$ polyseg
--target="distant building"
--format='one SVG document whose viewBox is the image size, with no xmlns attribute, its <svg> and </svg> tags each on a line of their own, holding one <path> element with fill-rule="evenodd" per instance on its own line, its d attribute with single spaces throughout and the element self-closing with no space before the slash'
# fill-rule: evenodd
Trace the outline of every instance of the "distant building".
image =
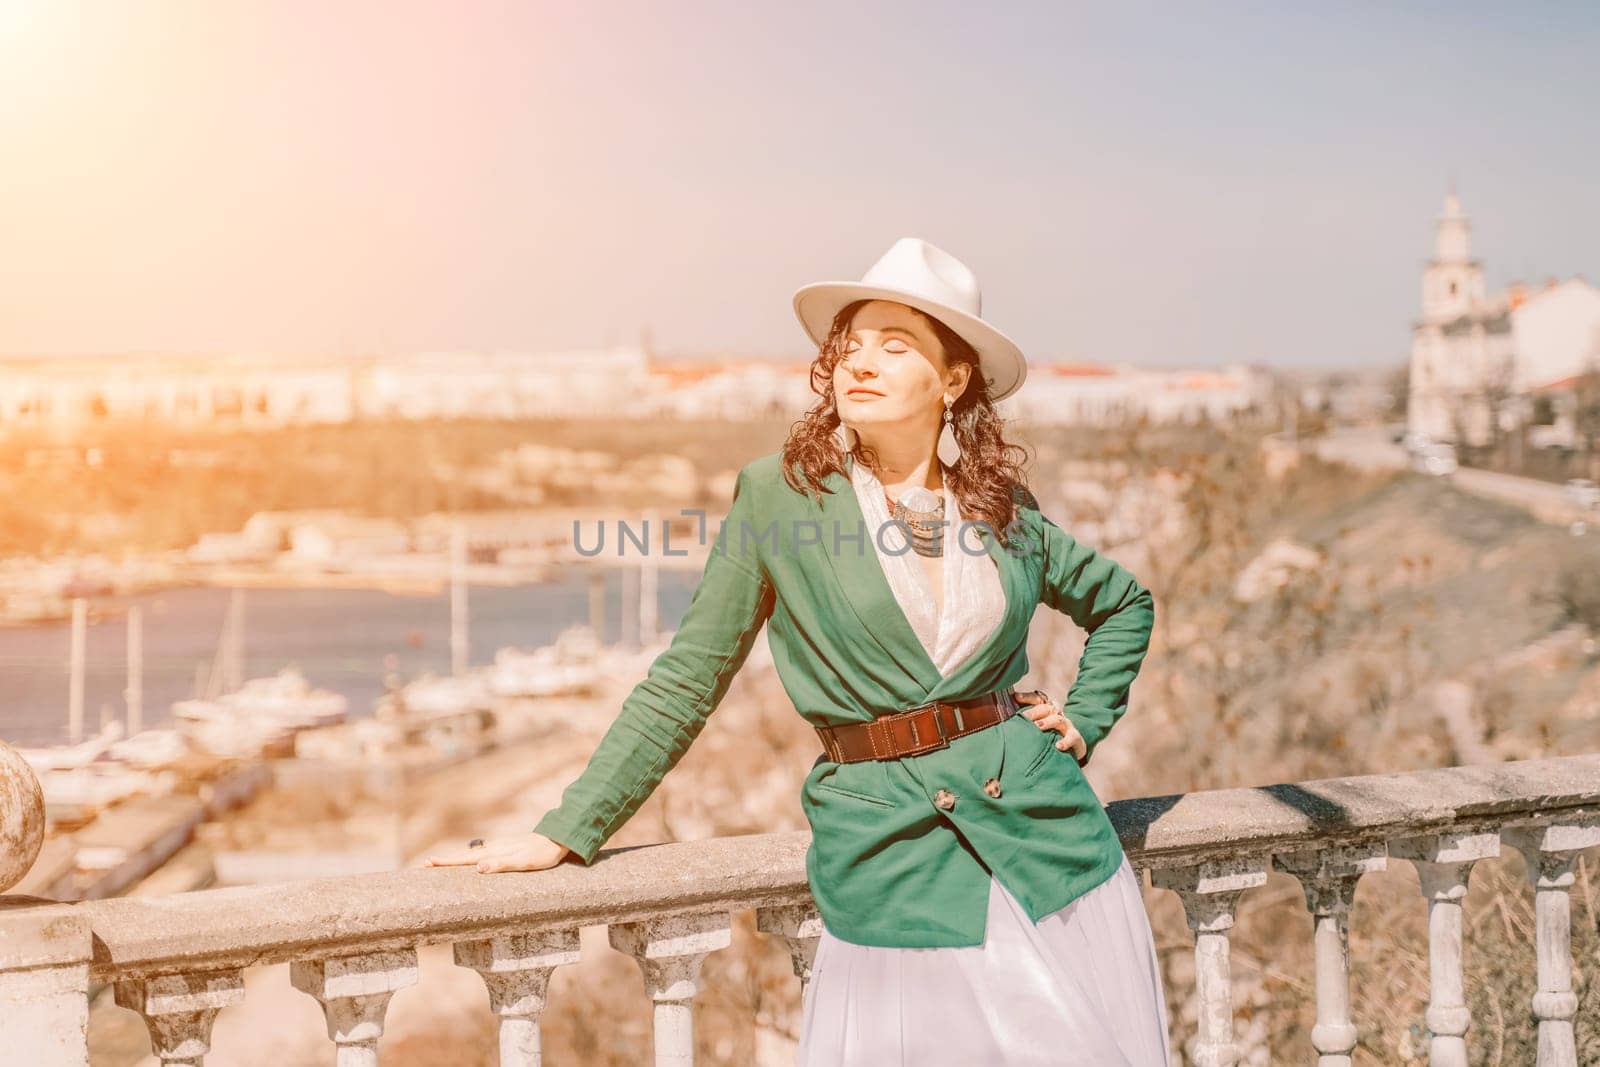
<svg viewBox="0 0 1600 1067">
<path fill-rule="evenodd" d="M 74 358 L 0 361 L 0 425 L 70 424 L 107 418 L 267 427 L 374 419 L 468 419 L 629 418 L 735 421 L 797 418 L 817 402 L 808 376 L 812 361 L 741 358 L 661 359 L 636 346 L 604 349 L 530 353 L 443 352 L 325 362 L 241 357 Z M 1233 363 L 1220 369 L 1158 370 L 1034 359 L 1025 388 L 1000 406 L 1013 417 L 1035 422 L 1103 425 L 1130 418 L 1161 422 L 1227 419 L 1264 401 L 1269 381 L 1265 372 Z M 173 464 L 205 464 L 203 452 L 173 453 Z M 225 555 L 234 549 L 219 542 L 205 550 Z M 75 451 L 61 461 L 80 462 Z"/>
<path fill-rule="evenodd" d="M 260 357 L 75 357 L 0 360 L 0 425 L 68 424 L 104 418 L 155 420 L 175 424 L 213 423 L 251 426 L 344 423 L 363 417 L 420 419 L 597 416 L 631 409 L 645 391 L 649 360 L 641 349 L 619 348 L 591 351 L 540 353 L 429 353 L 388 358 L 307 360 Z"/>
<path fill-rule="evenodd" d="M 1516 282 L 1500 293 L 1487 294 L 1481 261 L 1472 256 L 1469 224 L 1456 193 L 1452 189 L 1436 222 L 1435 255 L 1423 268 L 1421 317 L 1413 325 L 1409 382 L 1408 429 L 1436 440 L 1475 444 L 1489 443 L 1497 428 L 1508 429 L 1525 419 L 1527 406 L 1519 399 L 1553 382 L 1582 372 L 1585 363 L 1600 354 L 1600 291 L 1580 277 L 1559 284 L 1553 279 L 1537 293 Z"/>
<path fill-rule="evenodd" d="M 1553 278 L 1538 292 L 1529 293 L 1521 284 L 1514 284 L 1509 290 L 1512 307 L 1513 343 L 1516 359 L 1514 383 L 1519 393 L 1543 389 L 1595 369 L 1600 356 L 1600 289 L 1580 277 L 1557 283 Z"/>
<path fill-rule="evenodd" d="M 643 390 L 650 366 L 646 351 L 631 346 L 607 349 L 527 353 L 431 353 L 373 361 L 363 370 L 356 394 L 356 413 L 361 416 L 410 419 L 588 417 L 619 414 L 632 408 Z"/>
<path fill-rule="evenodd" d="M 306 422 L 334 423 L 348 421 L 354 411 L 354 366 L 230 357 L 68 357 L 0 361 L 0 425 L 68 423 L 104 418 L 149 419 L 178 423 L 227 421 L 266 425 Z"/>
<path fill-rule="evenodd" d="M 410 535 L 404 524 L 391 519 L 342 515 L 335 519 L 313 520 L 294 525 L 288 532 L 288 557 L 293 563 L 327 565 L 375 556 L 393 556 L 409 552 L 412 548 Z"/>
<path fill-rule="evenodd" d="M 652 364 L 648 380 L 638 399 L 637 414 L 657 417 L 738 421 L 797 417 L 818 399 L 809 386 L 808 371 L 811 361 L 784 361 L 746 358 L 742 359 L 687 361 L 658 361 Z"/>
<path fill-rule="evenodd" d="M 1009 414 L 1022 421 L 1045 424 L 1110 425 L 1139 419 L 1156 423 L 1192 423 L 1229 420 L 1265 406 L 1270 396 L 1271 378 L 1265 371 L 1242 364 L 1229 364 L 1220 369 L 1155 370 L 1124 366 L 1036 361 L 1031 365 L 1024 388 L 1001 405 Z"/>
</svg>

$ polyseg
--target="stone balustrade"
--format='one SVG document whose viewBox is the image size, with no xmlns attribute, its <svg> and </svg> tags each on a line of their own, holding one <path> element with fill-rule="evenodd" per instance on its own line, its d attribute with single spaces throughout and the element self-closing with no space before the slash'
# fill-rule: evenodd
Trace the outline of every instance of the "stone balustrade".
<svg viewBox="0 0 1600 1067">
<path fill-rule="evenodd" d="M 730 943 L 730 914 L 754 908 L 757 929 L 786 943 L 803 990 L 821 928 L 804 880 L 807 833 L 792 832 L 608 850 L 591 869 L 568 864 L 540 873 L 483 877 L 468 869 L 430 869 L 67 905 L 0 899 L 0 1016 L 6 1019 L 7 1053 L 42 1067 L 86 1064 L 87 995 L 91 982 L 115 982 L 116 1001 L 143 1015 L 162 1063 L 200 1065 L 217 1012 L 242 999 L 244 967 L 290 961 L 292 985 L 321 1003 L 340 1067 L 374 1064 L 390 997 L 417 980 L 418 945 L 451 943 L 457 963 L 481 974 L 500 1029 L 500 1063 L 510 1066 L 541 1063 L 539 1022 L 553 969 L 578 960 L 580 926 L 605 924 L 613 946 L 635 957 L 653 1007 L 656 1063 L 690 1064 L 694 1048 L 691 1007 L 705 957 Z M 1538 1021 L 1540 1067 L 1576 1067 L 1568 894 L 1577 852 L 1600 843 L 1600 754 L 1138 799 L 1109 806 L 1129 855 L 1155 886 L 1178 893 L 1194 935 L 1199 1029 L 1188 1049 L 1191 1062 L 1212 1067 L 1236 1063 L 1228 937 L 1236 911 L 1274 867 L 1300 880 L 1313 919 L 1317 1022 L 1311 1036 L 1321 1067 L 1350 1064 L 1359 1025 L 1351 1018 L 1347 958 L 1348 910 L 1361 875 L 1401 861 L 1416 865 L 1428 918 L 1432 997 L 1425 1018 L 1433 1065 L 1466 1064 L 1471 1022 L 1464 998 L 1462 901 L 1473 865 L 1507 847 L 1526 856 L 1536 902 L 1538 991 L 1529 1007 Z"/>
</svg>

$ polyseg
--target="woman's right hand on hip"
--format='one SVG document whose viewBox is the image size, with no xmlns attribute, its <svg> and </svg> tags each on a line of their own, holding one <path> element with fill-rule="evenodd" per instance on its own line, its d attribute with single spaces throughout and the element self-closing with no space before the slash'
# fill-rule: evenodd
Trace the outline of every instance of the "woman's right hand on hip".
<svg viewBox="0 0 1600 1067">
<path fill-rule="evenodd" d="M 492 873 L 541 870 L 556 866 L 571 851 L 566 847 L 536 832 L 520 836 L 487 840 L 482 844 L 451 853 L 429 856 L 426 866 L 475 865 L 479 873 Z"/>
</svg>

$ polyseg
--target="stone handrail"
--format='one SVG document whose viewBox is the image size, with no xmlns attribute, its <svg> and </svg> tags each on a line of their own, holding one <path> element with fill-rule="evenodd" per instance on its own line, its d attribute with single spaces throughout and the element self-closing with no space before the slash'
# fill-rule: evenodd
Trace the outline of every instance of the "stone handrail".
<svg viewBox="0 0 1600 1067">
<path fill-rule="evenodd" d="M 538 1020 L 552 969 L 577 959 L 578 927 L 604 923 L 615 946 L 637 958 L 655 1006 L 657 1063 L 687 1064 L 693 1060 L 689 1010 L 705 955 L 730 943 L 730 912 L 755 908 L 758 928 L 786 940 L 803 990 L 821 927 L 804 878 L 809 833 L 790 832 L 606 850 L 590 869 L 568 864 L 535 874 L 483 877 L 467 869 L 430 869 L 62 905 L 10 902 L 0 913 L 0 1014 L 22 1020 L 13 1049 L 39 1050 L 28 1062 L 83 1065 L 87 991 L 91 980 L 115 982 L 118 1001 L 144 1015 L 163 1063 L 201 1063 L 215 1012 L 243 997 L 242 968 L 261 963 L 290 962 L 293 985 L 322 1001 L 341 1066 L 372 1063 L 391 993 L 416 980 L 415 949 L 422 944 L 453 943 L 458 963 L 482 973 L 501 1024 L 501 1063 L 539 1063 Z M 1315 921 L 1318 1023 L 1311 1036 L 1323 1066 L 1349 1065 L 1357 1034 L 1349 1015 L 1346 918 L 1357 879 L 1396 858 L 1416 863 L 1429 909 L 1433 988 L 1427 1018 L 1433 1064 L 1466 1064 L 1467 1016 L 1462 987 L 1461 902 L 1473 862 L 1498 853 L 1502 840 L 1526 854 L 1537 894 L 1540 1066 L 1575 1065 L 1567 892 L 1577 851 L 1600 843 L 1600 754 L 1136 799 L 1108 806 L 1132 862 L 1180 896 L 1195 936 L 1200 1023 L 1189 1057 L 1202 1066 L 1236 1063 L 1227 940 L 1238 899 L 1276 867 L 1301 879 Z"/>
<path fill-rule="evenodd" d="M 196 965 L 233 967 L 272 963 L 348 949 L 382 949 L 559 928 L 632 922 L 672 913 L 720 911 L 809 902 L 803 858 L 810 834 L 797 831 L 603 850 L 591 869 L 567 862 L 544 872 L 486 877 L 464 867 L 423 869 L 181 893 L 166 897 L 113 898 L 73 905 L 75 911 L 88 914 L 97 938 L 91 971 L 99 979 L 164 972 Z"/>
</svg>

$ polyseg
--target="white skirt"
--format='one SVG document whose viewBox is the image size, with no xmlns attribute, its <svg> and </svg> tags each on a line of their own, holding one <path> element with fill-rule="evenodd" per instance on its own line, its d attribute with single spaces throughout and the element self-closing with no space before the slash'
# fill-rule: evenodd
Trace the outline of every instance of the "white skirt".
<svg viewBox="0 0 1600 1067">
<path fill-rule="evenodd" d="M 803 1005 L 797 1067 L 927 1067 L 980 1064 L 1122 1067 L 1165 1067 L 1170 1057 L 1161 975 L 1139 882 L 1125 856 L 1120 867 L 1107 881 L 1033 924 L 1021 904 L 991 875 L 984 943 L 973 946 L 922 948 L 865 946 L 843 941 L 824 931 L 819 941 Z"/>
</svg>

